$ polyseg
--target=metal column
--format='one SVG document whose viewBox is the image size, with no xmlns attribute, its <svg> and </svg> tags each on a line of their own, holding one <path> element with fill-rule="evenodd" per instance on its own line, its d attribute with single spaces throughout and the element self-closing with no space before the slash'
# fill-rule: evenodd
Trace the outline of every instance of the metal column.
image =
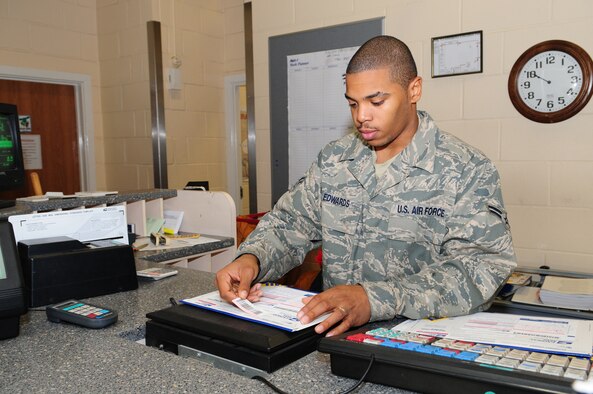
<svg viewBox="0 0 593 394">
<path fill-rule="evenodd" d="M 168 188 L 167 169 L 165 114 L 164 108 L 162 52 L 161 41 L 161 29 L 160 22 L 156 21 L 147 21 L 148 45 L 150 94 L 153 158 L 154 180 L 154 188 Z"/>
<path fill-rule="evenodd" d="M 252 25 L 252 17 L 251 2 L 245 2 L 244 7 L 245 53 L 246 69 L 246 86 L 248 137 L 248 157 L 249 197 L 249 209 L 250 213 L 256 213 L 258 209 L 257 206 L 257 186 L 256 163 L 256 141 L 255 118 L 254 80 L 254 67 L 253 48 Z"/>
</svg>

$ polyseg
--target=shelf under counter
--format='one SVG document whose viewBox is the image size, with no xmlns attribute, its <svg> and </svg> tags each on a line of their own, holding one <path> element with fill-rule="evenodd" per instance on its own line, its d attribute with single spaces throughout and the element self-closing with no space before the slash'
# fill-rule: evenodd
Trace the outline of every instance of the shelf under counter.
<svg viewBox="0 0 593 394">
<path fill-rule="evenodd" d="M 217 241 L 204 243 L 183 247 L 171 249 L 144 251 L 141 250 L 136 252 L 136 258 L 171 266 L 189 268 L 209 272 L 215 272 L 231 262 L 236 251 L 234 238 L 208 235 L 204 234 L 204 237 L 215 239 Z"/>
</svg>

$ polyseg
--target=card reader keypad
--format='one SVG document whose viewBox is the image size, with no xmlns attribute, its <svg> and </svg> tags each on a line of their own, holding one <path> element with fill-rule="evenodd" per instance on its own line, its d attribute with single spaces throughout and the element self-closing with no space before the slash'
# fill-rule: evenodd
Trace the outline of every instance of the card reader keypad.
<svg viewBox="0 0 593 394">
<path fill-rule="evenodd" d="M 61 308 L 62 310 L 67 311 L 81 315 L 89 318 L 100 319 L 104 317 L 109 311 L 109 310 L 81 303 L 75 303 L 75 304 L 63 306 Z"/>
<path fill-rule="evenodd" d="M 106 327 L 116 322 L 118 318 L 117 312 L 97 305 L 93 305 L 76 300 L 67 300 L 69 301 L 45 307 L 48 320 L 58 323 L 63 321 L 79 325 L 90 328 L 101 328 Z"/>
</svg>

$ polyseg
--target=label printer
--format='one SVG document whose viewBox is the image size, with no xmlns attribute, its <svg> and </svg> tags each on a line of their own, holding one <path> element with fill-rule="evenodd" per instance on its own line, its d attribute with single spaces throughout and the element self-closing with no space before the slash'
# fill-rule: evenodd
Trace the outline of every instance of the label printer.
<svg viewBox="0 0 593 394">
<path fill-rule="evenodd" d="M 35 307 L 50 304 L 73 298 L 86 298 L 123 291 L 132 290 L 138 288 L 134 256 L 132 247 L 128 245 L 118 245 L 98 247 L 92 247 L 72 238 L 62 236 L 19 241 L 18 248 L 22 266 L 25 286 L 29 307 Z"/>
<path fill-rule="evenodd" d="M 27 303 L 30 308 L 55 303 L 72 298 L 85 298 L 136 289 L 138 285 L 133 249 L 128 243 L 127 223 L 125 207 L 119 206 L 104 207 L 10 216 L 8 220 L 12 225 L 20 257 Z"/>
</svg>

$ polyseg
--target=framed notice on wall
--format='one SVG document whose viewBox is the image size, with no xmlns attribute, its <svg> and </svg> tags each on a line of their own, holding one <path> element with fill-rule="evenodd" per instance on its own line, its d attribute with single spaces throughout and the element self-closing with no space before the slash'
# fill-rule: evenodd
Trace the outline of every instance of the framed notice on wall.
<svg viewBox="0 0 593 394">
<path fill-rule="evenodd" d="M 41 136 L 37 134 L 25 134 L 21 136 L 21 142 L 23 154 L 24 166 L 26 170 L 39 170 L 43 169 L 43 165 L 41 143 Z"/>
<path fill-rule="evenodd" d="M 432 78 L 458 75 L 469 74 L 482 72 L 482 31 L 475 31 L 473 32 L 451 35 L 432 38 Z"/>
</svg>

